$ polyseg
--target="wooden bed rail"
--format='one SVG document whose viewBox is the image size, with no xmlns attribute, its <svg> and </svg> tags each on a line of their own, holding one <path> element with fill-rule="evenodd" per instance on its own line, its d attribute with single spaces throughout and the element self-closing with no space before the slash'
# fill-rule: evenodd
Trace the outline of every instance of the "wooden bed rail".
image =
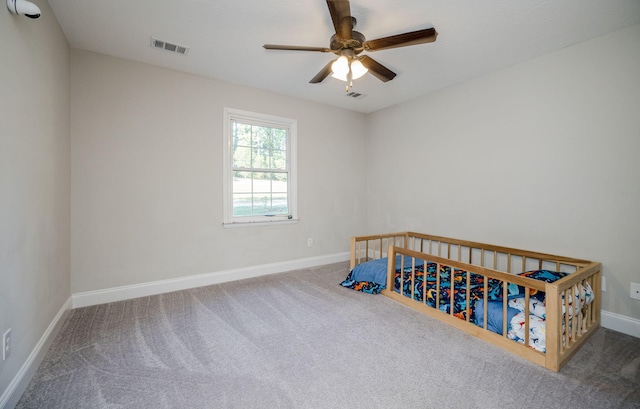
<svg viewBox="0 0 640 409">
<path fill-rule="evenodd" d="M 584 260 L 546 254 L 410 232 L 369 237 L 352 241 L 352 268 L 356 265 L 353 261 L 355 245 L 372 240 L 386 240 L 390 243 L 386 251 L 375 249 L 373 258 L 388 257 L 387 285 L 382 293 L 393 299 L 496 345 L 540 365 L 557 372 L 600 326 L 601 280 L 601 264 Z M 541 352 L 529 347 L 530 321 L 530 294 L 543 290 L 546 294 L 546 353 Z M 454 315 L 454 282 L 449 281 L 449 312 L 440 311 L 440 272 L 448 267 L 450 280 L 454 280 L 457 270 L 466 272 L 466 307 L 464 319 Z M 507 337 L 508 324 L 508 283 L 524 287 L 524 345 Z M 415 298 L 416 260 L 436 264 L 435 308 L 427 304 L 427 296 L 423 293 L 421 301 Z M 502 320 L 503 326 L 501 335 L 487 329 L 488 315 L 488 283 L 490 279 L 502 280 Z M 484 279 L 483 327 L 471 321 L 471 274 L 481 275 Z M 518 275 L 522 271 L 545 269 L 569 272 L 567 276 L 553 283 L 549 283 Z M 587 282 L 594 292 L 594 301 L 574 311 L 573 300 L 581 296 L 579 288 L 586 287 Z M 399 292 L 395 291 L 395 276 L 397 267 L 401 272 Z M 404 294 L 404 279 L 410 280 L 411 294 Z M 403 238 L 401 245 L 393 245 L 398 238 Z"/>
<path fill-rule="evenodd" d="M 350 269 L 352 269 L 357 265 L 373 259 L 378 259 L 386 257 L 386 250 L 391 245 L 402 247 L 406 247 L 409 241 L 408 233 L 404 232 L 392 233 L 387 234 L 353 237 L 351 239 L 351 248 Z"/>
<path fill-rule="evenodd" d="M 590 266 L 594 263 L 590 261 L 548 254 L 494 245 L 413 232 L 399 232 L 386 234 L 355 237 L 351 237 L 351 259 L 350 268 L 353 269 L 356 265 L 369 260 L 386 257 L 387 246 L 391 245 L 470 264 L 514 274 L 525 271 L 546 269 L 554 271 L 565 271 L 570 273 Z"/>
<path fill-rule="evenodd" d="M 557 371 L 565 364 L 600 326 L 601 318 L 601 292 L 602 268 L 601 263 L 594 262 L 589 266 L 584 268 L 577 274 L 572 274 L 553 283 L 546 283 L 547 335 L 547 354 L 555 359 L 547 361 L 547 368 Z M 579 288 L 586 287 L 587 282 L 592 289 L 594 296 L 593 302 L 581 308 L 579 312 L 575 310 L 572 301 L 577 297 L 581 297 Z"/>
</svg>

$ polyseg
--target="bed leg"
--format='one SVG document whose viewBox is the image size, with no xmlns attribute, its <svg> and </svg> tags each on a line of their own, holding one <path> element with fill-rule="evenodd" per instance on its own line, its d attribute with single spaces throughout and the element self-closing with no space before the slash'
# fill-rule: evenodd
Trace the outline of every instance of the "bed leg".
<svg viewBox="0 0 640 409">
<path fill-rule="evenodd" d="M 561 296 L 559 293 L 558 287 L 551 284 L 546 284 L 546 340 L 545 367 L 557 373 L 560 368 L 560 356 L 562 340 L 562 330 L 561 325 L 562 321 L 561 314 Z"/>
<path fill-rule="evenodd" d="M 395 263 L 396 260 L 394 247 L 389 245 L 387 253 L 388 260 L 387 275 L 387 283 L 386 290 L 393 292 L 394 290 L 394 282 L 396 266 Z M 402 277 L 401 279 L 400 290 L 402 294 Z"/>
</svg>

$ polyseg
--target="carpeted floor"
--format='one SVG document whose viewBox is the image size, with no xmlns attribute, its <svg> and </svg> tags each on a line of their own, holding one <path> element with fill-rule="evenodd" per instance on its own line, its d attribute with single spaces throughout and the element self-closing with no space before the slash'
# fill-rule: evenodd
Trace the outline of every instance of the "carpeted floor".
<svg viewBox="0 0 640 409">
<path fill-rule="evenodd" d="M 601 328 L 559 373 L 550 372 L 435 320 L 407 308 L 387 298 L 360 293 L 338 286 L 349 270 L 347 262 L 177 292 L 73 310 L 20 401 L 19 408 L 367 408 L 640 408 L 640 339 Z"/>
</svg>

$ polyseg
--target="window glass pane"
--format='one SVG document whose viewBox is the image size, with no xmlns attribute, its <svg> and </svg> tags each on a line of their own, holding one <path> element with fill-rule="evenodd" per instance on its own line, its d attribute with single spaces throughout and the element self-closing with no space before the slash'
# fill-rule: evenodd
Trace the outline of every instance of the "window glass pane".
<svg viewBox="0 0 640 409">
<path fill-rule="evenodd" d="M 235 171 L 233 179 L 233 193 L 251 193 L 252 183 L 251 172 L 243 172 Z"/>
<path fill-rule="evenodd" d="M 252 168 L 257 169 L 269 169 L 269 159 L 270 159 L 268 150 L 261 147 L 254 147 L 252 157 Z"/>
<path fill-rule="evenodd" d="M 274 128 L 273 131 L 272 137 L 273 139 L 272 144 L 272 148 L 284 151 L 286 151 L 287 135 L 287 131 L 284 129 L 280 129 Z"/>
<path fill-rule="evenodd" d="M 285 170 L 286 168 L 286 151 L 278 150 L 273 150 L 271 156 L 271 169 L 280 169 Z"/>
<path fill-rule="evenodd" d="M 266 215 L 271 214 L 271 198 L 269 193 L 254 193 L 253 198 L 253 215 Z"/>
<path fill-rule="evenodd" d="M 233 217 L 242 216 L 252 216 L 252 194 L 233 194 Z"/>
<path fill-rule="evenodd" d="M 252 126 L 250 125 L 240 123 L 236 122 L 233 122 L 233 147 L 240 146 L 251 147 L 251 134 Z"/>
<path fill-rule="evenodd" d="M 252 177 L 253 175 L 253 193 L 260 193 L 271 192 L 271 174 L 269 173 L 257 172 L 253 172 Z"/>
<path fill-rule="evenodd" d="M 289 214 L 288 205 L 287 193 L 272 193 L 272 214 Z"/>
<path fill-rule="evenodd" d="M 233 168 L 251 168 L 251 163 L 252 149 L 249 147 L 233 147 Z"/>
<path fill-rule="evenodd" d="M 288 189 L 287 173 L 272 173 L 272 192 L 276 193 L 287 193 Z"/>
<path fill-rule="evenodd" d="M 271 128 L 264 127 L 258 126 L 253 126 L 253 133 L 252 146 L 256 148 L 266 149 L 269 145 L 271 138 Z"/>
</svg>

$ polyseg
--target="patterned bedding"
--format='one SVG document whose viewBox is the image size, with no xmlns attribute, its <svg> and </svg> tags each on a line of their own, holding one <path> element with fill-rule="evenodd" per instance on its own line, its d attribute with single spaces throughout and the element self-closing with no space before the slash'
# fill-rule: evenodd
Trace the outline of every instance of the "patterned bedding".
<svg viewBox="0 0 640 409">
<path fill-rule="evenodd" d="M 412 278 L 411 258 L 405 258 L 404 269 L 397 267 L 394 279 L 394 290 L 399 293 L 402 286 L 402 294 L 423 303 L 448 314 L 453 303 L 453 315 L 466 321 L 468 310 L 470 315 L 470 321 L 480 326 L 484 326 L 484 276 L 453 268 L 453 284 L 450 266 L 440 265 L 439 288 L 437 284 L 437 264 L 430 262 L 425 263 L 416 261 L 415 271 Z M 376 294 L 386 287 L 386 277 L 387 259 L 384 258 L 357 265 L 340 285 L 359 291 Z M 525 335 L 525 289 L 510 282 L 507 286 L 508 309 L 507 314 L 507 337 L 520 343 L 524 343 Z M 545 293 L 541 291 L 531 290 L 529 310 L 529 347 L 542 352 L 546 352 L 545 321 L 546 317 L 545 306 Z M 503 281 L 495 279 L 488 279 L 487 292 L 487 329 L 502 335 L 503 329 Z M 573 291 L 574 299 L 569 301 L 569 316 L 593 301 L 593 290 L 587 282 L 585 287 L 576 285 Z M 545 270 L 533 270 L 519 275 L 547 282 L 552 282 L 565 277 L 568 273 Z M 469 281 L 469 303 L 470 307 L 467 311 L 467 281 Z M 398 256 L 396 266 L 402 265 Z"/>
</svg>

